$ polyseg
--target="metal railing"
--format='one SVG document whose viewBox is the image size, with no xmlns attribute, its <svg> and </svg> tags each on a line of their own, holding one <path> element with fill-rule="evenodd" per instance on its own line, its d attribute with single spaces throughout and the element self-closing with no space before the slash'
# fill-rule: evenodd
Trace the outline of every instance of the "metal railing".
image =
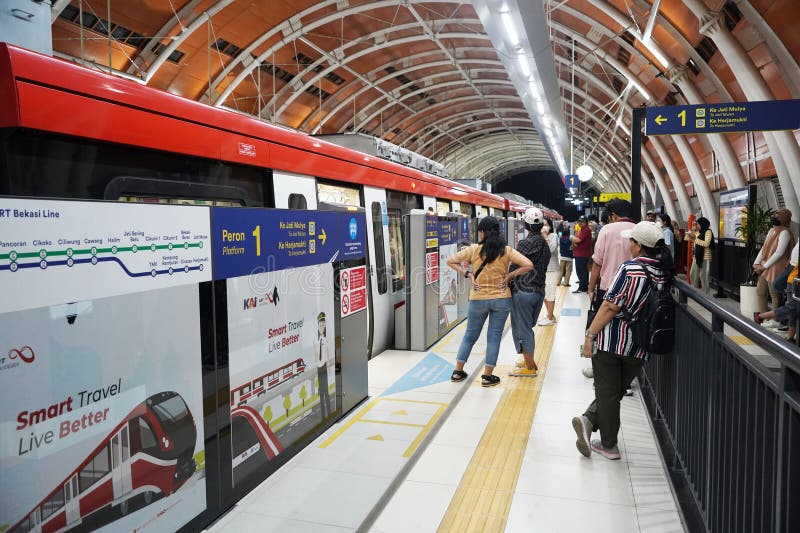
<svg viewBox="0 0 800 533">
<path fill-rule="evenodd" d="M 691 531 L 738 532 L 797 532 L 797 521 L 790 518 L 800 507 L 800 349 L 767 333 L 752 322 L 728 310 L 682 281 L 676 280 L 677 295 L 675 352 L 670 355 L 653 357 L 644 365 L 640 385 L 688 527 Z M 748 338 L 775 359 L 774 367 L 753 356 L 723 333 L 725 324 Z M 690 300 L 711 313 L 711 324 L 689 305 Z"/>
</svg>

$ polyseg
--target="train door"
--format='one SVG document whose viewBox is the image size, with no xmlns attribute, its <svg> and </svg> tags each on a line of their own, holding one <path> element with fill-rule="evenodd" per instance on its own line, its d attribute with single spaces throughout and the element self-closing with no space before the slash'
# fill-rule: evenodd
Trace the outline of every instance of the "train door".
<svg viewBox="0 0 800 533">
<path fill-rule="evenodd" d="M 78 488 L 78 475 L 76 474 L 64 485 L 65 495 L 65 502 L 66 522 L 68 526 L 80 521 L 80 512 Z"/>
<path fill-rule="evenodd" d="M 312 210 L 317 208 L 317 194 L 316 181 L 314 177 L 284 172 L 274 171 L 272 175 L 274 194 L 275 207 L 285 209 L 307 209 Z"/>
<path fill-rule="evenodd" d="M 394 327 L 392 294 L 389 288 L 389 279 L 387 265 L 390 265 L 389 249 L 387 204 L 386 191 L 381 189 L 365 186 L 363 190 L 365 208 L 367 219 L 367 234 L 371 263 L 369 267 L 372 294 L 373 340 L 370 353 L 376 355 L 387 349 L 392 343 L 394 336 Z"/>
<path fill-rule="evenodd" d="M 114 498 L 118 499 L 131 492 L 132 488 L 130 461 L 130 446 L 128 426 L 126 423 L 119 432 L 112 437 L 111 442 L 112 468 L 112 474 Z"/>
</svg>

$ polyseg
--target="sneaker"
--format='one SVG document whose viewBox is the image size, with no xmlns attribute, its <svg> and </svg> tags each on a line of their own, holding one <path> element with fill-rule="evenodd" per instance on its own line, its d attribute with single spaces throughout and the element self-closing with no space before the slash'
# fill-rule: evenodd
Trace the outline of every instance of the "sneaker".
<svg viewBox="0 0 800 533">
<path fill-rule="evenodd" d="M 753 318 L 754 322 L 759 325 L 761 325 L 763 321 L 762 320 L 759 312 L 755 312 Z"/>
<path fill-rule="evenodd" d="M 634 393 L 632 389 L 626 389 L 624 393 L 624 396 L 630 397 L 634 395 Z"/>
<path fill-rule="evenodd" d="M 522 359 L 517 360 L 515 364 L 515 369 L 522 369 L 527 368 L 524 358 L 520 358 Z"/>
<path fill-rule="evenodd" d="M 610 460 L 619 460 L 622 458 L 617 445 L 611 448 L 605 448 L 602 443 L 599 439 L 591 440 L 591 450 L 597 453 Z"/>
<path fill-rule="evenodd" d="M 537 323 L 537 325 L 542 326 L 551 326 L 555 324 L 556 322 L 555 320 L 551 320 L 547 318 L 542 318 L 544 319 L 540 319 Z"/>
<path fill-rule="evenodd" d="M 521 377 L 536 377 L 538 374 L 537 370 L 535 370 L 524 368 L 520 369 L 518 368 L 509 372 L 508 376 Z"/>
<path fill-rule="evenodd" d="M 582 415 L 581 416 L 577 416 L 572 419 L 572 425 L 577 435 L 576 446 L 579 452 L 586 457 L 590 457 L 592 449 L 590 442 L 591 432 L 591 424 L 589 420 L 586 416 Z"/>
<path fill-rule="evenodd" d="M 775 329 L 780 327 L 780 322 L 771 319 L 769 320 L 761 322 L 764 327 L 771 328 Z"/>
<path fill-rule="evenodd" d="M 583 376 L 590 379 L 593 378 L 593 367 L 589 366 L 585 367 L 582 371 Z"/>
</svg>

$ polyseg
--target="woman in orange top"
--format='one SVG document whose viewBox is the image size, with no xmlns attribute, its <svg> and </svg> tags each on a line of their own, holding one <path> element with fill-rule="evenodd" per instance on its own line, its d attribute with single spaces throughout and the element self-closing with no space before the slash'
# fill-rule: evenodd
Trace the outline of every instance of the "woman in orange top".
<svg viewBox="0 0 800 533">
<path fill-rule="evenodd" d="M 479 221 L 478 228 L 478 243 L 463 249 L 449 258 L 446 264 L 472 281 L 472 286 L 469 297 L 467 328 L 458 351 L 456 366 L 450 379 L 455 382 L 463 381 L 467 376 L 463 369 L 466 362 L 487 318 L 489 319 L 487 334 L 486 361 L 481 384 L 486 387 L 497 385 L 501 380 L 493 374 L 499 352 L 499 346 L 504 326 L 512 307 L 511 293 L 508 283 L 515 277 L 529 272 L 533 267 L 531 262 L 523 255 L 507 245 L 500 233 L 499 221 L 495 218 L 488 215 Z M 509 274 L 509 267 L 512 263 L 520 267 Z M 463 269 L 464 262 L 470 262 L 471 269 Z"/>
</svg>

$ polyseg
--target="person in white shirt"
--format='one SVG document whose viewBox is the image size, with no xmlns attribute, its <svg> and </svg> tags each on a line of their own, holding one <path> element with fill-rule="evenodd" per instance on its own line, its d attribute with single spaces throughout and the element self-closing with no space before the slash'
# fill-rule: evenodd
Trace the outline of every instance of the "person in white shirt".
<svg viewBox="0 0 800 533">
<path fill-rule="evenodd" d="M 326 316 L 324 312 L 320 312 L 317 318 L 318 326 L 318 338 L 315 344 L 315 358 L 317 365 L 318 391 L 322 417 L 324 419 L 328 418 L 331 414 L 328 379 L 329 346 L 326 335 Z"/>
<path fill-rule="evenodd" d="M 559 245 L 559 241 L 558 237 L 553 230 L 553 221 L 550 219 L 545 219 L 545 223 L 542 228 L 541 233 L 547 242 L 550 252 L 550 260 L 547 267 L 546 273 L 544 305 L 548 315 L 538 321 L 538 326 L 550 326 L 555 324 L 556 320 L 554 314 L 554 310 L 556 295 L 556 289 L 560 276 L 560 267 L 559 256 L 557 252 Z"/>
<path fill-rule="evenodd" d="M 676 257 L 676 239 L 674 235 L 671 218 L 668 214 L 664 213 L 657 214 L 657 221 L 663 229 L 665 245 L 669 248 L 671 254 L 674 262 L 677 262 Z"/>
</svg>

